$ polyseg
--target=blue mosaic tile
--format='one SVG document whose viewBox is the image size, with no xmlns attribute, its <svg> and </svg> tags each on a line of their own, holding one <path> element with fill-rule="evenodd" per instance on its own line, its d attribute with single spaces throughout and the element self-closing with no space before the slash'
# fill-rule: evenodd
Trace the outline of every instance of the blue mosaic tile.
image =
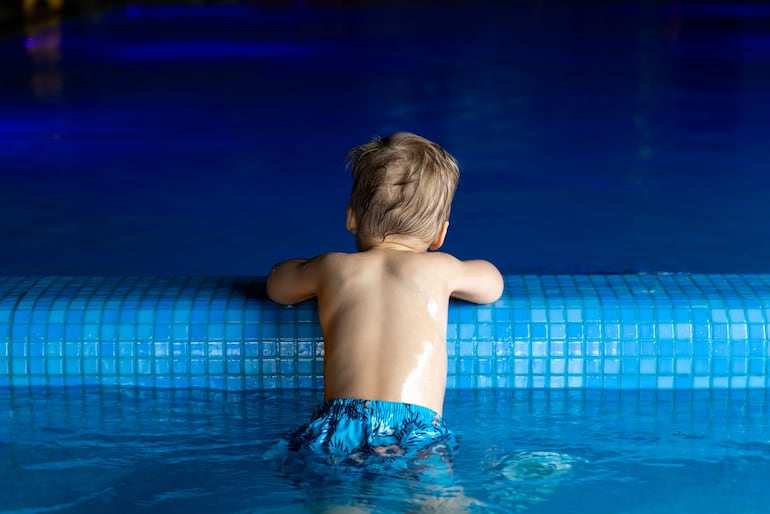
<svg viewBox="0 0 770 514">
<path fill-rule="evenodd" d="M 770 386 L 770 275 L 524 275 L 505 277 L 506 294 L 492 306 L 477 306 L 452 301 L 448 315 L 448 387 L 607 388 L 740 388 L 764 388 Z M 231 277 L 0 277 L 0 386 L 119 384 L 146 387 L 270 388 L 322 387 L 323 342 L 313 301 L 292 307 L 277 306 L 264 299 L 264 279 Z"/>
</svg>

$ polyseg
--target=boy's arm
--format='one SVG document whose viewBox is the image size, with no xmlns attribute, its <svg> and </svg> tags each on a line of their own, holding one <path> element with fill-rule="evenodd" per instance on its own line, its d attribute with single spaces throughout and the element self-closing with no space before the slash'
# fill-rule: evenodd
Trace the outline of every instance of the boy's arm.
<svg viewBox="0 0 770 514">
<path fill-rule="evenodd" d="M 317 264 L 316 259 L 311 260 L 305 259 L 293 259 L 276 264 L 269 274 L 266 285 L 268 297 L 274 302 L 287 305 L 292 305 L 316 296 L 318 288 L 318 274 L 316 268 Z"/>
<path fill-rule="evenodd" d="M 484 260 L 471 260 L 467 261 L 458 261 L 460 269 L 455 278 L 455 282 L 451 297 L 479 304 L 488 304 L 497 301 L 503 293 L 503 277 L 497 268 L 489 262 Z"/>
</svg>

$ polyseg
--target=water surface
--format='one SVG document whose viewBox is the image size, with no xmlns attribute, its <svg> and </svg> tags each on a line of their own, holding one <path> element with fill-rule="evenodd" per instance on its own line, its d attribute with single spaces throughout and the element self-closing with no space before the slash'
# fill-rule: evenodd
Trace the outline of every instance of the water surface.
<svg viewBox="0 0 770 514">
<path fill-rule="evenodd" d="M 461 437 L 460 449 L 450 465 L 454 475 L 435 478 L 442 468 L 405 466 L 391 473 L 349 469 L 327 475 L 287 473 L 275 455 L 283 450 L 275 444 L 283 434 L 308 419 L 321 393 L 287 391 L 240 393 L 100 389 L 0 390 L 0 512 L 219 512 L 308 512 L 319 506 L 319 490 L 326 504 L 355 505 L 375 513 L 407 512 L 439 500 L 463 504 L 462 512 L 609 513 L 677 512 L 682 513 L 734 512 L 765 512 L 768 499 L 767 478 L 770 474 L 770 397 L 767 392 L 647 392 L 449 390 L 444 417 Z M 456 500 L 461 497 L 474 500 L 475 506 Z"/>
</svg>

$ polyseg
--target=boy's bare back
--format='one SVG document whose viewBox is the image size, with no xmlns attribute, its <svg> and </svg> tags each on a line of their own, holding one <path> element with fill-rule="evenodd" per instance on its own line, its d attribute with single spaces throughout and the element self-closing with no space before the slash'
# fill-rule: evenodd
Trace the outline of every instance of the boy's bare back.
<svg viewBox="0 0 770 514">
<path fill-rule="evenodd" d="M 446 330 L 449 295 L 478 303 L 490 303 L 500 297 L 503 282 L 496 268 L 486 261 L 460 261 L 446 253 L 427 252 L 425 248 L 411 248 L 407 245 L 384 242 L 365 251 L 353 254 L 335 253 L 325 254 L 309 261 L 295 260 L 278 265 L 271 274 L 268 289 L 272 298 L 281 303 L 294 303 L 317 295 L 320 322 L 324 336 L 325 352 L 324 359 L 325 399 L 352 398 L 389 401 L 421 405 L 441 414 L 447 374 Z"/>
</svg>

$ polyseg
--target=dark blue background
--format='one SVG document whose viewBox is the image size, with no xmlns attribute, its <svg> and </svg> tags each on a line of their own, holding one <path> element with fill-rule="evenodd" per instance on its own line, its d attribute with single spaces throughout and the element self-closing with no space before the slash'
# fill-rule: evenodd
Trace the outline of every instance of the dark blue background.
<svg viewBox="0 0 770 514">
<path fill-rule="evenodd" d="M 346 150 L 374 136 L 407 129 L 437 141 L 460 160 L 462 174 L 445 249 L 462 258 L 488 257 L 505 272 L 621 272 L 625 271 L 770 272 L 770 178 L 770 6 L 761 3 L 629 2 L 519 2 L 419 3 L 415 4 L 312 3 L 158 6 L 131 4 L 34 28 L 0 39 L 0 274 L 266 274 L 274 261 L 335 250 L 354 251 L 353 239 L 343 228 L 350 180 L 342 165 Z"/>
</svg>

